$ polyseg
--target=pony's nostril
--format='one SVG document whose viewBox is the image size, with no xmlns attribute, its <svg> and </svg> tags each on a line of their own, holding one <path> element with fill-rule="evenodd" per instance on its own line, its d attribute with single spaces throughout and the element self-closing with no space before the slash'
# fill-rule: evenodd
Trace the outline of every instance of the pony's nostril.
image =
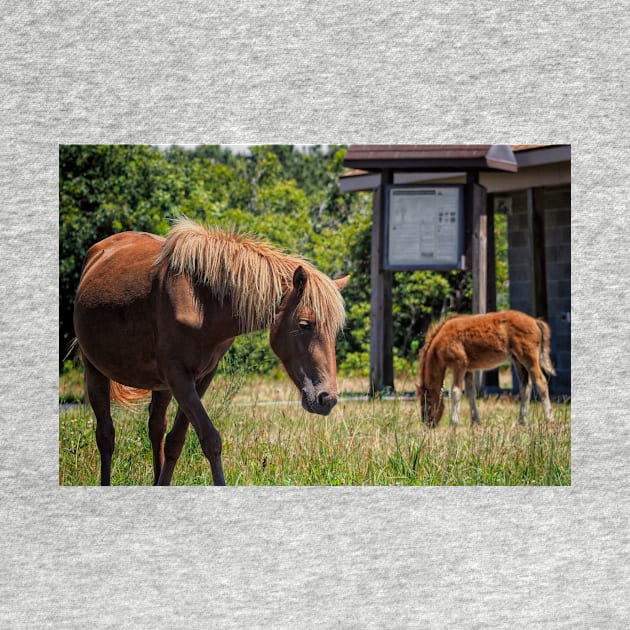
<svg viewBox="0 0 630 630">
<path fill-rule="evenodd" d="M 336 404 L 337 400 L 336 396 L 331 394 L 328 392 L 320 392 L 317 398 L 320 407 L 332 407 Z"/>
</svg>

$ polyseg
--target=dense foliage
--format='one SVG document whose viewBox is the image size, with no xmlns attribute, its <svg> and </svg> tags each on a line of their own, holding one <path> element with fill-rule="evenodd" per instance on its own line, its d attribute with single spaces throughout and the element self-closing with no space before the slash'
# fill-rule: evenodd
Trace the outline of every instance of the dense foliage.
<svg viewBox="0 0 630 630">
<path fill-rule="evenodd" d="M 310 146 L 298 151 L 293 145 L 253 146 L 248 154 L 236 154 L 217 145 L 199 146 L 192 150 L 175 146 L 165 149 L 152 146 L 66 145 L 60 147 L 60 357 L 64 356 L 73 337 L 72 308 L 84 256 L 91 245 L 102 238 L 123 230 L 143 230 L 165 235 L 173 218 L 183 214 L 209 224 L 234 226 L 268 239 L 286 250 L 304 255 L 323 271 L 334 277 L 351 272 L 352 280 L 344 291 L 348 324 L 338 343 L 339 371 L 368 374 L 369 366 L 369 330 L 371 197 L 368 193 L 341 194 L 338 184 L 346 148 L 339 146 Z M 471 285 L 467 272 L 402 272 L 394 274 L 394 339 L 396 368 L 401 369 L 412 365 L 429 322 L 448 310 L 470 311 Z M 230 351 L 226 369 L 251 364 L 258 371 L 271 371 L 276 364 L 263 333 L 240 337 Z"/>
</svg>

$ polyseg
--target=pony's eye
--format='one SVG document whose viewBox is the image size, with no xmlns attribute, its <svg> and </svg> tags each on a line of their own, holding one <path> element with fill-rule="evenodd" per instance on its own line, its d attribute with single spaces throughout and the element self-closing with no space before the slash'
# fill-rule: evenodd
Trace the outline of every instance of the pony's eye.
<svg viewBox="0 0 630 630">
<path fill-rule="evenodd" d="M 298 323 L 299 328 L 303 330 L 312 330 L 313 328 L 313 322 L 306 320 L 299 320 Z"/>
</svg>

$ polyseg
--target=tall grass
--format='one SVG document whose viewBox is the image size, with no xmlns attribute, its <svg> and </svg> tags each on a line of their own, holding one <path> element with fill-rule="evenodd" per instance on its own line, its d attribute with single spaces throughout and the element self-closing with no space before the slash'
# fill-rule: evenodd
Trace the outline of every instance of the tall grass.
<svg viewBox="0 0 630 630">
<path fill-rule="evenodd" d="M 302 409 L 288 380 L 263 379 L 232 375 L 218 377 L 204 399 L 204 405 L 223 438 L 223 463 L 227 485 L 571 485 L 570 404 L 554 405 L 554 422 L 545 422 L 538 404 L 532 403 L 529 423 L 524 428 L 518 424 L 518 403 L 513 400 L 479 400 L 482 426 L 471 428 L 465 405 L 461 426 L 456 429 L 449 426 L 445 416 L 438 429 L 430 429 L 421 424 L 417 402 L 409 400 L 381 400 L 340 402 L 329 417 L 310 415 Z M 60 485 L 90 485 L 99 483 L 100 462 L 94 435 L 95 422 L 91 408 L 76 406 L 60 413 L 59 457 L 60 461 Z M 119 485 L 148 485 L 152 483 L 151 448 L 146 425 L 147 412 L 134 413 L 113 406 L 113 414 L 116 431 L 116 447 L 112 469 L 112 483 Z M 173 478 L 174 485 L 210 485 L 212 481 L 209 465 L 202 453 L 195 432 L 190 430 Z M 356 391 L 359 383 L 339 380 L 343 391 Z M 172 422 L 176 405 L 170 404 L 168 415 Z"/>
</svg>

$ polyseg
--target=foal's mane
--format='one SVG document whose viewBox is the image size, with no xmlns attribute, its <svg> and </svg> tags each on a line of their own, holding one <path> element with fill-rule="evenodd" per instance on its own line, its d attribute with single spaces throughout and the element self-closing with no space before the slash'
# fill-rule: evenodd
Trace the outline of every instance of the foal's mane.
<svg viewBox="0 0 630 630">
<path fill-rule="evenodd" d="M 425 342 L 419 353 L 418 360 L 419 369 L 418 372 L 420 384 L 421 385 L 426 382 L 424 375 L 426 364 L 425 357 L 436 335 L 442 328 L 446 322 L 456 318 L 461 317 L 461 314 L 455 313 L 446 316 L 435 322 L 430 325 L 425 336 Z"/>
<path fill-rule="evenodd" d="M 287 254 L 267 243 L 237 231 L 204 226 L 182 217 L 175 224 L 170 231 L 155 264 L 168 259 L 169 269 L 176 274 L 184 274 L 200 284 L 207 286 L 213 295 L 221 302 L 231 299 L 234 316 L 240 320 L 243 332 L 269 328 L 284 294 L 292 287 L 293 273 L 298 266 L 302 266 L 308 276 L 301 299 L 295 311 L 305 308 L 313 311 L 320 331 L 325 335 L 334 338 L 343 326 L 345 319 L 344 303 L 338 288 L 330 279 L 301 257 Z"/>
</svg>

